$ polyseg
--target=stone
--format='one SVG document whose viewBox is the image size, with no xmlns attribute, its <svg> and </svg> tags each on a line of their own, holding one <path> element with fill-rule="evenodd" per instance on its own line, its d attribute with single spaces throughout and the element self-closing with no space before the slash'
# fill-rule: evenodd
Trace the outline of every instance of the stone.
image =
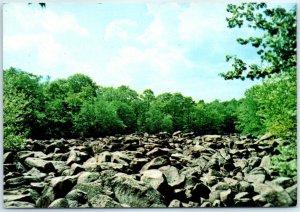
<svg viewBox="0 0 300 212">
<path fill-rule="evenodd" d="M 147 156 L 152 158 L 155 157 L 156 157 L 164 155 L 168 155 L 169 154 L 169 150 L 166 148 L 160 148 L 156 147 L 150 151 L 146 154 Z"/>
<path fill-rule="evenodd" d="M 221 191 L 220 194 L 220 201 L 224 203 L 225 202 L 229 199 L 229 196 L 231 193 L 232 192 L 231 189 L 227 189 L 229 190 Z"/>
<path fill-rule="evenodd" d="M 175 199 L 171 201 L 168 207 L 174 208 L 178 208 L 183 206 L 182 205 L 181 201 L 180 201 L 176 199 Z"/>
<path fill-rule="evenodd" d="M 135 180 L 130 176 L 123 173 L 117 173 L 114 177 L 113 181 L 112 182 L 113 189 L 115 196 L 120 203 L 124 203 L 129 205 L 132 207 L 141 207 L 146 208 L 150 207 L 155 204 L 158 205 L 164 206 L 166 207 L 163 199 L 164 199 L 162 195 L 157 191 L 151 187 L 145 184 Z"/>
<path fill-rule="evenodd" d="M 149 162 L 149 159 L 147 158 L 134 158 L 130 163 L 130 167 L 133 171 L 137 172 L 137 171 L 141 170 L 142 167 L 148 162 Z"/>
<path fill-rule="evenodd" d="M 267 203 L 269 203 L 275 206 L 276 207 L 284 207 L 291 206 L 293 203 L 293 201 L 289 195 L 282 187 L 271 183 L 267 184 L 259 183 L 255 183 L 253 184 L 254 188 L 255 193 L 256 192 L 266 199 Z"/>
<path fill-rule="evenodd" d="M 31 170 L 23 174 L 24 175 L 24 179 L 27 179 L 28 181 L 35 182 L 40 182 L 41 180 L 42 179 L 46 177 L 48 175 L 46 174 L 41 172 L 37 169 L 36 168 L 32 168 Z"/>
<path fill-rule="evenodd" d="M 269 156 L 265 156 L 261 159 L 261 163 L 260 163 L 259 167 L 263 167 L 264 169 L 269 170 L 272 168 L 271 159 Z"/>
<path fill-rule="evenodd" d="M 43 191 L 40 198 L 38 199 L 36 203 L 36 207 L 41 208 L 46 208 L 54 201 L 56 197 L 55 198 L 55 194 L 52 187 L 48 186 L 46 186 Z"/>
<path fill-rule="evenodd" d="M 263 183 L 265 180 L 266 176 L 263 174 L 249 174 L 247 175 L 246 175 L 244 179 L 248 182 L 253 183 Z"/>
<path fill-rule="evenodd" d="M 50 208 L 69 208 L 69 206 L 68 201 L 64 198 L 60 198 L 55 200 L 47 207 Z"/>
<path fill-rule="evenodd" d="M 85 193 L 86 193 L 88 199 L 91 199 L 98 194 L 103 194 L 103 195 L 107 194 L 105 192 L 104 186 L 100 183 L 102 182 L 96 181 L 92 181 L 94 182 L 86 183 L 78 183 L 73 189 L 73 190 L 76 189 L 84 192 Z"/>
<path fill-rule="evenodd" d="M 176 167 L 168 165 L 169 166 L 164 166 L 159 168 L 160 172 L 161 170 L 163 174 L 166 178 L 168 185 L 172 187 L 178 187 L 182 185 L 185 181 L 185 176 L 183 175 L 179 175 L 178 169 Z"/>
<path fill-rule="evenodd" d="M 4 188 L 5 187 L 16 187 L 24 185 L 28 183 L 28 180 L 23 177 L 17 177 L 15 178 L 11 178 L 7 180 L 6 180 Z"/>
<path fill-rule="evenodd" d="M 294 185 L 285 189 L 286 191 L 289 195 L 293 201 L 293 205 L 294 207 L 297 203 L 297 184 Z"/>
<path fill-rule="evenodd" d="M 168 164 L 168 161 L 163 157 L 157 157 L 153 159 L 149 162 L 145 164 L 142 168 L 140 172 L 142 172 L 149 169 L 155 169 Z"/>
<path fill-rule="evenodd" d="M 15 208 L 19 209 L 26 208 L 35 208 L 35 204 L 33 203 L 21 201 L 13 201 L 11 202 L 4 202 L 4 207 L 7 208 Z"/>
<path fill-rule="evenodd" d="M 149 183 L 153 188 L 157 190 L 165 183 L 165 178 L 164 180 L 163 174 L 162 172 L 156 169 L 151 169 L 153 170 L 147 170 L 143 172 L 142 173 L 141 181 L 146 182 L 144 183 Z"/>
<path fill-rule="evenodd" d="M 71 166 L 70 176 L 71 175 L 75 175 L 85 170 L 82 165 L 76 164 L 78 163 L 73 163 Z"/>
<path fill-rule="evenodd" d="M 253 186 L 253 185 L 246 181 L 240 181 L 238 184 L 238 188 L 239 192 L 245 192 L 252 193 L 254 189 Z"/>
<path fill-rule="evenodd" d="M 74 187 L 76 180 L 76 179 L 68 177 L 62 176 L 58 177 L 55 177 L 51 179 L 50 184 L 53 188 L 53 192 L 55 193 L 55 197 L 59 198 L 60 197 L 65 197 L 66 194 Z"/>
<path fill-rule="evenodd" d="M 90 202 L 93 208 L 120 208 L 122 207 L 121 204 L 115 201 L 110 197 L 106 195 L 103 195 L 99 194 L 95 196 L 90 200 Z"/>
<path fill-rule="evenodd" d="M 20 193 L 18 194 L 4 195 L 3 198 L 3 202 L 19 201 L 24 202 L 28 202 L 35 203 L 35 202 L 29 193 L 25 194 Z"/>
<path fill-rule="evenodd" d="M 294 183 L 292 179 L 288 177 L 278 177 L 271 182 L 282 187 L 285 188 L 292 186 Z"/>
<path fill-rule="evenodd" d="M 4 152 L 3 159 L 3 164 L 12 164 L 14 159 L 14 154 L 11 152 L 6 152 L 5 154 Z"/>
<path fill-rule="evenodd" d="M 118 171 L 123 171 L 124 167 L 124 165 L 111 162 L 103 162 L 99 164 L 100 168 L 103 170 L 108 170 L 112 169 Z"/>
<path fill-rule="evenodd" d="M 52 163 L 39 158 L 37 158 L 29 157 L 25 159 L 25 163 L 28 167 L 33 168 L 33 167 L 38 169 L 47 173 L 55 171 L 55 169 Z"/>
<path fill-rule="evenodd" d="M 83 204 L 87 202 L 88 198 L 86 193 L 78 189 L 73 189 L 75 190 L 71 190 L 65 197 L 68 201 L 75 201 L 81 204 Z"/>
<path fill-rule="evenodd" d="M 97 172 L 82 172 L 79 176 L 77 182 L 77 184 L 86 183 L 88 183 L 96 181 L 98 178 L 99 180 L 100 174 Z"/>
<path fill-rule="evenodd" d="M 96 157 L 95 159 L 94 157 L 89 159 L 83 163 L 83 167 L 86 171 L 90 171 L 92 172 L 96 171 L 100 171 L 100 167 L 98 163 Z"/>
</svg>

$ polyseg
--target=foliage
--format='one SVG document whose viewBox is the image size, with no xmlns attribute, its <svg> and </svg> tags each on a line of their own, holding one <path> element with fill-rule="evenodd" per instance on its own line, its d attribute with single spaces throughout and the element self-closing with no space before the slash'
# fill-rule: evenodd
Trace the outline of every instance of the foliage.
<svg viewBox="0 0 300 212">
<path fill-rule="evenodd" d="M 247 23 L 249 28 L 257 29 L 263 34 L 260 36 L 247 38 L 247 39 L 238 38 L 237 42 L 242 45 L 250 44 L 257 49 L 257 53 L 261 61 L 261 65 L 254 64 L 248 65 L 241 59 L 236 56 L 226 55 L 226 61 L 233 60 L 233 70 L 220 75 L 226 79 L 243 79 L 248 78 L 252 79 L 269 77 L 270 79 L 263 81 L 262 85 L 257 85 L 247 90 L 241 104 L 238 109 L 237 129 L 241 130 L 245 134 L 261 134 L 266 132 L 270 132 L 274 135 L 285 138 L 290 141 L 279 144 L 279 148 L 280 154 L 272 159 L 272 162 L 279 171 L 281 175 L 288 176 L 296 176 L 296 125 L 297 121 L 296 102 L 297 102 L 296 85 L 296 5 L 289 11 L 280 7 L 268 9 L 266 3 L 243 3 L 239 5 L 228 4 L 227 11 L 233 15 L 227 19 L 229 28 L 241 27 Z"/>
<path fill-rule="evenodd" d="M 231 13 L 231 17 L 227 18 L 228 28 L 241 27 L 247 24 L 248 27 L 263 33 L 261 36 L 245 38 L 247 39 L 239 38 L 238 37 L 237 42 L 242 45 L 250 44 L 257 49 L 257 54 L 260 56 L 261 64 L 253 64 L 247 65 L 246 62 L 236 56 L 227 55 L 226 58 L 227 62 L 233 59 L 233 65 L 232 63 L 233 70 L 220 75 L 226 79 L 240 79 L 251 78 L 249 79 L 271 77 L 278 73 L 288 72 L 291 68 L 293 69 L 296 65 L 296 5 L 289 11 L 280 7 L 268 9 L 266 3 L 242 3 L 239 5 L 228 4 L 227 8 L 227 12 Z"/>
</svg>

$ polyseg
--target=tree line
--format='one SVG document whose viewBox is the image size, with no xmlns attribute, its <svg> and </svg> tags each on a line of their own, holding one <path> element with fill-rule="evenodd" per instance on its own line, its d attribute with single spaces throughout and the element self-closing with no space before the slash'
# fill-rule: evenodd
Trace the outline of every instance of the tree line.
<svg viewBox="0 0 300 212">
<path fill-rule="evenodd" d="M 7 139 L 11 136 L 22 136 L 35 139 L 68 138 L 91 137 L 139 132 L 157 133 L 162 131 L 171 132 L 180 130 L 186 132 L 192 131 L 198 134 L 226 134 L 238 132 L 234 124 L 237 119 L 236 111 L 240 102 L 234 99 L 222 102 L 216 100 L 207 104 L 203 100 L 196 102 L 190 97 L 184 96 L 180 93 L 165 93 L 155 96 L 151 89 L 147 89 L 140 94 L 127 86 L 121 86 L 116 88 L 99 86 L 88 76 L 81 74 L 74 74 L 66 79 L 50 80 L 43 81 L 41 77 L 15 68 L 4 69 L 4 124 L 5 146 L 15 145 Z"/>
</svg>

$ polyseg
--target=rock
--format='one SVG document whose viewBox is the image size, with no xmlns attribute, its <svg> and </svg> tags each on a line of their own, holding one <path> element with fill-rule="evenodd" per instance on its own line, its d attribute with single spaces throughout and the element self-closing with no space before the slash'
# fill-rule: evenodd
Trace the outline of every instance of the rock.
<svg viewBox="0 0 300 212">
<path fill-rule="evenodd" d="M 173 137 L 179 136 L 181 133 L 182 135 L 182 131 L 177 131 L 173 133 L 172 136 Z"/>
<path fill-rule="evenodd" d="M 55 195 L 52 187 L 46 186 L 48 187 L 45 187 L 40 198 L 38 199 L 36 203 L 36 207 L 41 208 L 47 208 L 55 199 Z"/>
<path fill-rule="evenodd" d="M 28 180 L 23 177 L 18 177 L 14 178 L 11 178 L 7 180 L 6 181 L 4 187 L 16 187 L 21 186 L 28 183 Z"/>
<path fill-rule="evenodd" d="M 163 174 L 162 172 L 156 169 L 151 169 L 153 170 L 147 170 L 143 172 L 142 173 L 141 181 L 146 182 L 144 183 L 149 183 L 154 189 L 159 190 L 160 186 L 161 188 L 164 183 L 165 183 L 165 178 L 164 180 Z"/>
<path fill-rule="evenodd" d="M 104 163 L 100 163 L 99 165 L 102 170 L 112 170 L 110 169 L 118 171 L 123 171 L 124 167 L 122 164 L 119 164 L 111 162 L 102 162 Z"/>
<path fill-rule="evenodd" d="M 226 190 L 230 189 L 230 187 L 227 183 L 221 182 L 220 182 L 215 185 L 213 187 L 214 190 Z"/>
<path fill-rule="evenodd" d="M 112 198 L 106 195 L 103 195 L 99 194 L 95 196 L 90 200 L 92 207 L 97 208 L 120 208 L 122 207 L 121 204 L 120 204 L 112 199 Z"/>
<path fill-rule="evenodd" d="M 253 185 L 246 181 L 240 181 L 238 184 L 238 188 L 239 192 L 245 192 L 252 193 L 254 190 Z"/>
<path fill-rule="evenodd" d="M 26 202 L 35 203 L 35 202 L 32 197 L 29 193 L 25 194 L 20 193 L 18 194 L 4 195 L 3 198 L 3 202 L 8 202 L 17 201 Z"/>
<path fill-rule="evenodd" d="M 271 159 L 269 156 L 264 156 L 262 159 L 260 164 L 259 167 L 262 167 L 266 169 L 266 170 L 270 170 L 272 168 Z"/>
<path fill-rule="evenodd" d="M 182 206 L 182 204 L 179 200 L 175 199 L 171 201 L 168 207 L 175 208 L 183 207 Z"/>
<path fill-rule="evenodd" d="M 69 208 L 69 206 L 68 201 L 64 198 L 60 198 L 55 200 L 47 207 L 50 208 Z"/>
<path fill-rule="evenodd" d="M 269 203 L 275 206 L 279 206 L 283 207 L 290 206 L 294 203 L 293 202 L 291 198 L 287 192 L 280 186 L 269 183 L 269 184 L 258 183 L 254 183 L 253 185 L 254 187 L 254 191 L 256 192 L 266 199 L 267 203 Z"/>
<path fill-rule="evenodd" d="M 77 184 L 86 183 L 88 183 L 96 181 L 100 176 L 100 174 L 96 172 L 82 172 L 79 176 L 77 182 Z"/>
<path fill-rule="evenodd" d="M 41 191 L 42 193 L 42 191 L 46 185 L 46 183 L 44 182 L 33 182 L 29 184 L 31 185 L 30 186 L 35 190 L 40 193 Z"/>
<path fill-rule="evenodd" d="M 71 166 L 71 170 L 70 174 L 73 175 L 75 175 L 85 170 L 82 165 L 76 164 L 78 163 L 73 163 Z"/>
<path fill-rule="evenodd" d="M 137 171 L 141 170 L 142 167 L 148 162 L 149 162 L 149 159 L 145 158 L 134 158 L 130 163 L 130 167 L 133 171 L 137 172 Z"/>
<path fill-rule="evenodd" d="M 98 163 L 96 158 L 91 158 L 89 159 L 83 163 L 83 167 L 86 171 L 90 171 L 92 172 L 96 171 L 100 171 L 100 167 Z"/>
<path fill-rule="evenodd" d="M 253 183 L 263 183 L 265 180 L 266 176 L 263 174 L 249 174 L 247 175 L 246 175 L 244 179 L 248 182 Z"/>
<path fill-rule="evenodd" d="M 273 135 L 272 134 L 268 132 L 268 133 L 265 134 L 258 139 L 258 142 L 260 142 L 271 138 L 275 136 Z"/>
<path fill-rule="evenodd" d="M 263 206 L 266 204 L 267 204 L 267 203 L 266 199 L 262 196 L 261 195 L 257 195 L 253 197 L 252 198 L 253 202 L 254 200 L 255 205 L 262 207 Z"/>
<path fill-rule="evenodd" d="M 288 177 L 279 177 L 275 179 L 271 182 L 284 188 L 286 188 L 292 186 L 294 183 L 292 179 Z"/>
<path fill-rule="evenodd" d="M 79 183 L 73 188 L 76 189 L 80 190 L 84 192 L 85 192 L 89 200 L 90 199 L 91 199 L 98 194 L 102 194 L 105 195 L 105 190 L 103 185 L 98 181 L 93 181 L 95 182 L 85 183 Z"/>
<path fill-rule="evenodd" d="M 215 200 L 212 205 L 212 207 L 221 207 L 221 201 L 219 200 Z"/>
<path fill-rule="evenodd" d="M 7 208 L 15 208 L 19 209 L 26 208 L 35 208 L 35 204 L 27 202 L 21 201 L 13 201 L 11 202 L 4 202 L 4 207 Z"/>
<path fill-rule="evenodd" d="M 81 204 L 83 204 L 87 202 L 88 198 L 86 193 L 78 189 L 75 189 L 71 191 L 64 197 L 69 201 L 75 201 Z"/>
<path fill-rule="evenodd" d="M 160 148 L 156 147 L 150 151 L 146 154 L 147 156 L 152 158 L 155 157 L 166 155 L 170 154 L 169 153 L 169 150 L 166 148 Z"/>
<path fill-rule="evenodd" d="M 164 166 L 159 168 L 160 172 L 161 170 L 163 174 L 166 178 L 168 185 L 172 187 L 178 187 L 182 185 L 185 181 L 185 176 L 181 175 L 179 175 L 178 169 L 176 167 L 168 165 L 169 166 Z"/>
<path fill-rule="evenodd" d="M 286 191 L 289 195 L 293 201 L 293 205 L 291 206 L 295 206 L 297 203 L 297 184 L 294 185 L 285 189 Z"/>
<path fill-rule="evenodd" d="M 221 202 L 225 203 L 226 202 L 228 201 L 229 197 L 229 196 L 231 193 L 232 192 L 231 189 L 227 189 L 229 190 L 221 191 L 220 194 L 220 198 Z"/>
<path fill-rule="evenodd" d="M 3 164 L 12 164 L 13 163 L 14 155 L 12 152 L 6 152 L 5 154 L 4 152 L 3 159 Z"/>
<path fill-rule="evenodd" d="M 55 169 L 52 163 L 39 158 L 37 158 L 29 157 L 25 159 L 25 163 L 28 167 L 33 168 L 33 167 L 38 169 L 42 171 L 45 171 L 47 173 L 55 171 Z"/>
<path fill-rule="evenodd" d="M 36 168 L 32 168 L 31 170 L 23 174 L 24 175 L 24 179 L 27 179 L 28 181 L 35 182 L 40 182 L 41 180 L 42 179 L 46 177 L 47 176 L 46 174 L 41 172 L 37 169 Z"/>
<path fill-rule="evenodd" d="M 163 157 L 157 157 L 153 159 L 149 162 L 145 164 L 142 168 L 140 172 L 142 172 L 151 168 L 151 169 L 155 169 L 168 164 L 168 161 Z"/>
<path fill-rule="evenodd" d="M 58 177 L 56 177 L 51 179 L 50 184 L 53 188 L 53 192 L 55 193 L 55 197 L 59 198 L 60 197 L 65 197 L 65 196 L 73 187 L 74 186 L 77 179 L 76 178 L 72 178 L 67 176 L 68 177 L 62 176 Z"/>
<path fill-rule="evenodd" d="M 113 190 L 115 194 L 115 196 L 118 200 L 120 203 L 124 203 L 129 205 L 132 207 L 141 207 L 145 208 L 150 207 L 155 204 L 158 205 L 165 206 L 165 204 L 163 200 L 163 198 L 160 193 L 151 187 L 147 186 L 144 184 L 140 182 L 135 180 L 130 176 L 122 173 L 117 173 L 119 174 L 116 174 L 113 181 L 112 182 Z"/>
<path fill-rule="evenodd" d="M 205 141 L 203 142 L 209 142 L 219 140 L 221 139 L 221 136 L 219 135 L 206 135 L 201 138 Z"/>
</svg>

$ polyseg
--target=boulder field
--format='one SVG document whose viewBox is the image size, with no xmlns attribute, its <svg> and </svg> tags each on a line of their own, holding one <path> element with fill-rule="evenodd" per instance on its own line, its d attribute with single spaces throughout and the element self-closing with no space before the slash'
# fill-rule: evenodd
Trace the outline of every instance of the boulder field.
<svg viewBox="0 0 300 212">
<path fill-rule="evenodd" d="M 109 136 L 101 138 L 46 140 L 27 140 L 25 147 L 22 151 L 4 153 L 4 192 L 3 199 L 5 208 L 117 208 L 130 207 L 149 208 L 172 207 L 282 207 L 295 206 L 297 202 L 297 182 L 291 178 L 285 177 L 280 177 L 271 164 L 271 157 L 279 153 L 276 147 L 280 140 L 267 136 L 258 138 L 235 135 L 227 136 L 214 135 L 196 136 L 192 133 L 176 132 L 172 134 L 160 133 L 155 135 L 143 134 L 135 134 L 115 136 Z"/>
</svg>

